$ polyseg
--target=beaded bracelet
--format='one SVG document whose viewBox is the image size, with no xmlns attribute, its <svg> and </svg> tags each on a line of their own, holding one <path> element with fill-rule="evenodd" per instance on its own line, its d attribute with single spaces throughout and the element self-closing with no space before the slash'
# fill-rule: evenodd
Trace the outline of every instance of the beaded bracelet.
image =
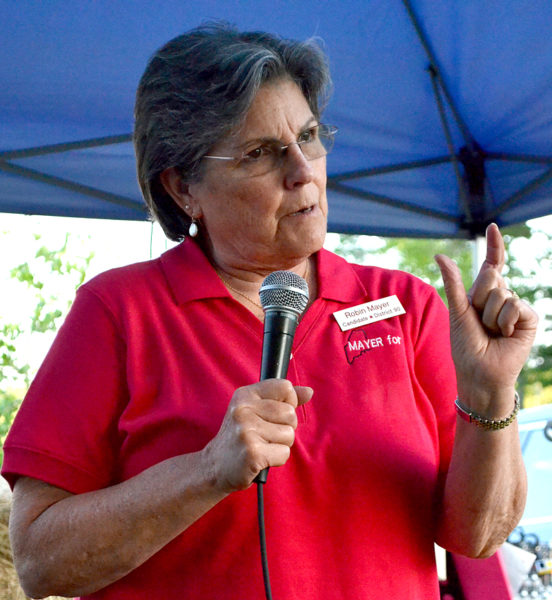
<svg viewBox="0 0 552 600">
<path fill-rule="evenodd" d="M 488 419 L 470 410 L 461 403 L 458 397 L 456 399 L 455 404 L 457 414 L 466 421 L 486 430 L 496 430 L 503 429 L 511 424 L 515 420 L 520 408 L 520 400 L 519 395 L 516 390 L 515 395 L 515 405 L 511 414 L 506 418 L 499 420 Z"/>
</svg>

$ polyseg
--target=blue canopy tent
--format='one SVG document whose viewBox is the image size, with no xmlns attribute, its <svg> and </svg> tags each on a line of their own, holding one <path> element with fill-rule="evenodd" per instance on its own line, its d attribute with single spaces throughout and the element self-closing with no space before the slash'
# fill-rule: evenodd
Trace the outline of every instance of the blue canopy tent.
<svg viewBox="0 0 552 600">
<path fill-rule="evenodd" d="M 491 220 L 505 226 L 552 213 L 552 2 L 548 0 L 111 0 L 4 0 L 0 5 L 0 82 L 0 212 L 136 220 L 147 218 L 136 180 L 131 135 L 134 92 L 149 56 L 165 41 L 209 19 L 224 19 L 243 29 L 263 29 L 291 38 L 321 37 L 330 60 L 335 89 L 324 119 L 340 128 L 335 148 L 328 160 L 329 231 L 389 236 L 477 238 Z M 480 580 L 489 585 L 498 586 L 486 573 Z"/>
<path fill-rule="evenodd" d="M 329 230 L 339 232 L 418 237 L 477 237 L 492 220 L 503 226 L 552 213 L 552 3 L 548 0 L 462 0 L 398 0 L 292 1 L 206 0 L 196 1 L 100 0 L 79 2 L 16 0 L 0 3 L 1 35 L 0 144 L 0 212 L 123 219 L 147 219 L 136 180 L 131 138 L 134 91 L 149 56 L 168 39 L 208 19 L 224 19 L 244 29 L 265 29 L 290 38 L 320 37 L 329 56 L 335 89 L 324 118 L 339 128 L 335 149 L 328 160 Z"/>
</svg>

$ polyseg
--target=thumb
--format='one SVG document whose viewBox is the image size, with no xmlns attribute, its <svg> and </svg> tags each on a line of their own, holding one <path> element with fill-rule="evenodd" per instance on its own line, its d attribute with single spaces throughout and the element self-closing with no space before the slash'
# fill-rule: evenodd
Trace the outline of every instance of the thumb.
<svg viewBox="0 0 552 600">
<path fill-rule="evenodd" d="M 462 315 L 469 307 L 470 303 L 464 287 L 460 271 L 456 263 L 447 256 L 440 254 L 434 257 L 440 269 L 444 285 L 445 292 L 448 302 L 449 308 L 449 312 L 456 315 Z"/>
<path fill-rule="evenodd" d="M 308 402 L 312 398 L 314 391 L 311 387 L 305 386 L 294 386 L 297 395 L 298 401 L 298 406 L 302 405 Z"/>
</svg>

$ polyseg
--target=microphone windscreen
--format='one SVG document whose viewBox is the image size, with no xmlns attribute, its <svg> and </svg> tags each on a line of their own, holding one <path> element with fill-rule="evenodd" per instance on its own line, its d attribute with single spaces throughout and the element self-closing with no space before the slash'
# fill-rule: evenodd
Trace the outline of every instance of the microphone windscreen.
<svg viewBox="0 0 552 600">
<path fill-rule="evenodd" d="M 305 309 L 308 303 L 309 297 L 308 284 L 302 277 L 290 271 L 275 271 L 266 277 L 261 286 L 259 293 L 262 306 L 264 311 L 273 310 L 287 310 L 292 311 L 300 315 Z"/>
</svg>

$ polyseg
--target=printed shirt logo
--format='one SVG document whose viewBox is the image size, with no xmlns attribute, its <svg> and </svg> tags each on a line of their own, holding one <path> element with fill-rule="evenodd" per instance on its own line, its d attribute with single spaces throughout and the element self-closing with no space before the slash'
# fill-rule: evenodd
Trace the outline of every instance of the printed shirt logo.
<svg viewBox="0 0 552 600">
<path fill-rule="evenodd" d="M 356 329 L 351 331 L 344 347 L 346 359 L 350 365 L 358 358 L 371 350 L 387 346 L 400 345 L 402 341 L 401 337 L 389 335 L 369 338 L 363 329 Z"/>
</svg>

